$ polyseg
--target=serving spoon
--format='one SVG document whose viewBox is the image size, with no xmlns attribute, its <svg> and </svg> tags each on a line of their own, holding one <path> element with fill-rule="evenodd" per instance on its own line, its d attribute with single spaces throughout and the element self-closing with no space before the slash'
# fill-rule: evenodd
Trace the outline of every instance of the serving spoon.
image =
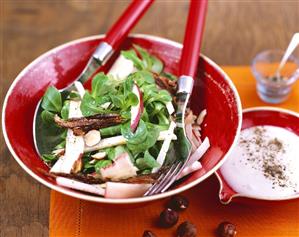
<svg viewBox="0 0 299 237">
<path fill-rule="evenodd" d="M 127 8 L 124 12 L 108 32 L 105 37 L 100 43 L 92 55 L 83 71 L 81 73 L 74 81 L 72 84 L 60 90 L 63 97 L 66 97 L 71 91 L 75 89 L 74 82 L 81 82 L 82 84 L 92 77 L 99 67 L 105 64 L 107 61 L 118 48 L 127 36 L 129 32 L 135 25 L 145 12 L 150 6 L 154 0 L 134 0 Z M 36 108 L 33 120 L 33 137 L 36 150 L 39 154 L 39 155 L 47 153 L 51 147 L 57 145 L 57 138 L 55 138 L 56 131 L 53 131 L 53 135 L 43 132 L 48 130 L 43 128 L 45 126 L 41 119 L 41 114 L 43 110 L 41 106 L 41 99 Z"/>
<path fill-rule="evenodd" d="M 194 82 L 194 78 L 196 74 L 200 51 L 202 36 L 204 28 L 205 19 L 208 0 L 190 0 L 189 12 L 181 57 L 180 62 L 179 75 L 181 75 L 178 80 L 178 88 L 176 94 L 176 101 L 177 105 L 176 112 L 176 124 L 175 133 L 177 136 L 177 140 L 175 146 L 175 158 L 169 169 L 161 174 L 158 178 L 156 182 L 143 196 L 147 196 L 164 192 L 176 181 L 181 172 L 185 167 L 191 152 L 191 144 L 186 135 L 185 128 L 185 116 L 186 108 L 192 92 Z"/>
</svg>

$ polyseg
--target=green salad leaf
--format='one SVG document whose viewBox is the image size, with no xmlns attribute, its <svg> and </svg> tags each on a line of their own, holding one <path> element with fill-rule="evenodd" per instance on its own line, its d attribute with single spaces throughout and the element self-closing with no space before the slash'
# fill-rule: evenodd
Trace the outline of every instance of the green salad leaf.
<svg viewBox="0 0 299 237">
<path fill-rule="evenodd" d="M 144 121 L 142 120 L 140 120 L 137 128 L 135 132 L 132 132 L 130 125 L 130 122 L 125 123 L 121 128 L 121 133 L 126 140 L 127 138 L 128 143 L 133 144 L 138 144 L 142 143 L 146 139 L 148 132 L 147 127 Z"/>
<path fill-rule="evenodd" d="M 151 72 L 159 74 L 163 71 L 164 66 L 161 60 L 154 56 L 150 54 L 144 49 L 138 45 L 134 45 L 135 50 L 121 51 L 121 54 L 126 58 L 132 61 L 133 62 L 135 67 L 139 70 L 143 70 L 145 69 Z M 137 53 L 138 53 L 141 58 L 138 57 Z"/>
<path fill-rule="evenodd" d="M 82 101 L 81 102 L 80 109 L 84 117 L 85 116 L 89 116 L 101 113 L 107 113 L 107 109 L 106 111 L 103 107 L 100 106 L 104 104 L 105 103 L 101 103 L 103 101 L 98 101 L 88 92 L 86 92 L 83 97 Z"/>
<path fill-rule="evenodd" d="M 102 96 L 109 93 L 113 92 L 115 87 L 114 82 L 113 80 L 103 73 L 101 72 L 94 77 L 92 81 L 92 89 L 91 94 L 94 98 L 98 96 Z"/>
<path fill-rule="evenodd" d="M 57 162 L 58 157 L 53 154 L 43 154 L 41 157 L 43 161 L 50 165 L 52 165 L 56 160 Z"/>
<path fill-rule="evenodd" d="M 43 97 L 41 107 L 45 110 L 56 113 L 60 113 L 60 112 L 62 108 L 62 100 L 60 92 L 54 87 L 52 86 L 50 86 Z"/>
<path fill-rule="evenodd" d="M 69 114 L 70 101 L 68 100 L 67 99 L 64 103 L 64 104 L 61 110 L 61 117 L 66 120 L 67 118 L 68 120 Z"/>
<path fill-rule="evenodd" d="M 47 111 L 49 110 L 46 110 L 42 111 L 41 115 L 42 121 L 46 124 L 50 125 L 54 123 L 54 116 L 55 114 L 51 112 Z"/>
<path fill-rule="evenodd" d="M 134 156 L 147 150 L 153 146 L 154 146 L 157 141 L 160 131 L 158 127 L 150 123 L 146 123 L 145 129 L 143 129 L 144 133 L 140 139 L 139 140 L 135 139 L 133 139 L 133 143 L 131 139 L 128 139 L 127 144 L 127 146 Z M 139 127 L 138 125 L 136 133 Z"/>
<path fill-rule="evenodd" d="M 156 57 L 150 54 L 144 49 L 141 47 L 137 45 L 134 45 L 134 47 L 140 55 L 142 58 L 143 64 L 144 64 L 146 69 L 152 72 L 159 74 L 163 71 L 163 66 L 164 68 L 162 61 Z"/>
<path fill-rule="evenodd" d="M 102 128 L 99 130 L 102 137 L 109 137 L 119 135 L 121 134 L 121 129 L 122 125 L 120 124 L 112 126 L 109 127 L 103 128 Z"/>
<path fill-rule="evenodd" d="M 107 160 L 103 159 L 104 160 L 100 160 L 96 162 L 94 168 L 95 166 L 95 171 L 98 173 L 100 173 L 100 169 L 103 168 L 104 168 L 112 164 L 112 161 L 111 160 Z"/>
<path fill-rule="evenodd" d="M 123 153 L 128 153 L 127 149 L 123 146 L 116 146 L 114 150 L 115 150 L 115 157 L 113 158 L 115 158 L 122 154 Z"/>
<path fill-rule="evenodd" d="M 78 92 L 76 91 L 71 91 L 68 96 L 68 99 L 76 100 L 80 100 L 81 98 Z"/>
<path fill-rule="evenodd" d="M 139 70 L 141 70 L 145 68 L 145 66 L 142 60 L 140 59 L 139 58 L 134 50 L 130 50 L 126 51 L 121 51 L 121 55 L 122 55 L 127 59 L 131 60 L 133 62 L 135 67 Z"/>
<path fill-rule="evenodd" d="M 140 88 L 144 85 L 151 85 L 155 88 L 156 88 L 155 81 L 153 74 L 147 71 L 143 70 L 144 71 L 138 71 L 131 74 L 129 76 L 127 80 L 130 80 L 135 82 Z"/>
<path fill-rule="evenodd" d="M 136 161 L 136 165 L 138 169 L 142 170 L 156 168 L 154 167 L 159 167 L 159 164 L 155 159 L 149 152 L 147 149 L 144 154 L 144 157 L 142 158 L 137 159 Z"/>
<path fill-rule="evenodd" d="M 60 149 L 65 148 L 66 142 L 64 137 L 64 140 L 63 140 L 59 143 L 56 145 L 54 149 L 57 150 L 55 149 Z M 63 139 L 62 137 L 61 139 Z"/>
</svg>

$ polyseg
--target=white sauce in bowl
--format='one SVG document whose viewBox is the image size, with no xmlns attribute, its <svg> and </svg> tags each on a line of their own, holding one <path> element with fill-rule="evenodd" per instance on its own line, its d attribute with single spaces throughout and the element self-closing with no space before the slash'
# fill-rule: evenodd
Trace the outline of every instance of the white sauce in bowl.
<svg viewBox="0 0 299 237">
<path fill-rule="evenodd" d="M 241 131 L 240 137 L 237 145 L 232 152 L 228 159 L 220 169 L 224 178 L 234 191 L 243 195 L 253 196 L 259 198 L 278 198 L 289 197 L 299 192 L 299 136 L 285 129 L 274 126 L 255 126 Z"/>
</svg>

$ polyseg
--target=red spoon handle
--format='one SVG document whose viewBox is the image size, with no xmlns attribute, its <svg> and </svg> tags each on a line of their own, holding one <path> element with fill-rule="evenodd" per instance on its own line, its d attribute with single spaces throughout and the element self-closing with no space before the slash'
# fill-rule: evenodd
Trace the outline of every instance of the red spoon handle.
<svg viewBox="0 0 299 237">
<path fill-rule="evenodd" d="M 189 10 L 189 14 L 187 22 L 185 35 L 182 53 L 181 57 L 179 75 L 182 75 L 194 77 L 196 73 L 197 65 L 198 63 L 202 37 L 204 26 L 206 12 L 208 0 L 191 0 Z"/>
<path fill-rule="evenodd" d="M 113 49 L 117 49 L 129 32 L 135 25 L 149 7 L 153 2 L 155 0 L 133 0 L 131 4 L 129 5 L 125 11 L 107 33 L 104 41 L 108 43 Z"/>
</svg>

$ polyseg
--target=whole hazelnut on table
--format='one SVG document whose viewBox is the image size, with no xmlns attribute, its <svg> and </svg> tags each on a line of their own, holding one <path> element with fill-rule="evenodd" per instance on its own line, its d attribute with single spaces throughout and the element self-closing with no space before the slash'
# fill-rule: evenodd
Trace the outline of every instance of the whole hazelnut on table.
<svg viewBox="0 0 299 237">
<path fill-rule="evenodd" d="M 145 230 L 142 237 L 156 237 L 156 236 L 152 231 L 146 230 Z"/>
<path fill-rule="evenodd" d="M 177 196 L 173 196 L 168 203 L 167 206 L 172 209 L 177 211 L 181 211 L 187 209 L 189 205 L 189 202 L 186 197 L 179 195 L 175 195 Z"/>
<path fill-rule="evenodd" d="M 186 221 L 182 223 L 178 226 L 177 231 L 177 232 L 176 236 L 179 237 L 196 237 L 197 235 L 197 230 L 196 226 L 192 223 L 188 221 Z"/>
<path fill-rule="evenodd" d="M 169 208 L 167 208 L 163 210 L 160 215 L 159 222 L 160 226 L 165 227 L 170 227 L 175 225 L 178 221 L 179 216 L 177 212 Z"/>
<path fill-rule="evenodd" d="M 224 222 L 223 222 L 219 224 L 217 229 L 217 233 L 219 237 L 235 237 L 237 233 L 235 225 L 234 225 L 231 223 L 226 221 Z"/>
</svg>

